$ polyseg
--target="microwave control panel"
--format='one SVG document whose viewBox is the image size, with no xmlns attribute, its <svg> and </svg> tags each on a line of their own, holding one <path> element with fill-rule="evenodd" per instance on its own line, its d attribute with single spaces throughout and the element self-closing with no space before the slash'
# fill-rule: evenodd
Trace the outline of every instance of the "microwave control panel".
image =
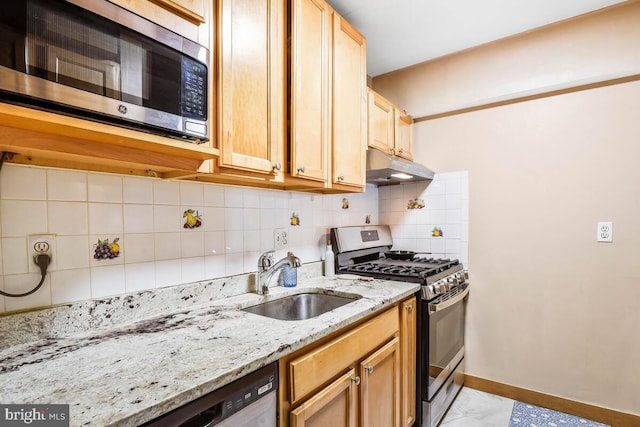
<svg viewBox="0 0 640 427">
<path fill-rule="evenodd" d="M 207 116 L 207 71 L 206 66 L 188 57 L 183 56 L 182 65 L 182 115 L 187 118 L 206 120 Z"/>
</svg>

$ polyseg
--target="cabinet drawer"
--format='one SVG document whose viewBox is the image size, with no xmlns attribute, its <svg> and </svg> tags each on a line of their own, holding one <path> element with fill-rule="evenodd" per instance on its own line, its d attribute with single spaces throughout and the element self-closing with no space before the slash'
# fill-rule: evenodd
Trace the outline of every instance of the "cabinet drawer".
<svg viewBox="0 0 640 427">
<path fill-rule="evenodd" d="M 399 319 L 398 308 L 394 307 L 386 312 L 327 343 L 289 362 L 289 372 L 291 396 L 291 403 L 294 404 L 305 397 L 310 393 L 344 371 L 356 361 L 362 358 L 382 344 L 399 331 Z"/>
</svg>

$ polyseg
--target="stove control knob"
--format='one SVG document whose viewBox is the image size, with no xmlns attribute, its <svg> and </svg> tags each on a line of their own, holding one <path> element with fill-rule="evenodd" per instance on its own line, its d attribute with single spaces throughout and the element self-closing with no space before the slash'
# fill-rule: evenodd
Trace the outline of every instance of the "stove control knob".
<svg viewBox="0 0 640 427">
<path fill-rule="evenodd" d="M 450 285 L 447 283 L 441 282 L 438 286 L 438 290 L 440 294 L 445 293 L 450 289 Z"/>
<path fill-rule="evenodd" d="M 438 288 L 437 283 L 429 286 L 429 290 L 431 294 L 431 297 L 434 297 L 438 295 Z"/>
</svg>

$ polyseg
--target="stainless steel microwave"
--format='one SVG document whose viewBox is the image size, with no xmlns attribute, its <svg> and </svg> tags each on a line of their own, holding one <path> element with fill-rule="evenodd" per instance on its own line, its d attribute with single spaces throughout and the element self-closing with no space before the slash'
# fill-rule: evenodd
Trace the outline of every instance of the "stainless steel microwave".
<svg viewBox="0 0 640 427">
<path fill-rule="evenodd" d="M 199 143 L 209 139 L 208 96 L 208 50 L 194 42 L 105 0 L 12 0 L 3 4 L 0 16 L 0 102 L 15 103 L 180 138 Z"/>
</svg>

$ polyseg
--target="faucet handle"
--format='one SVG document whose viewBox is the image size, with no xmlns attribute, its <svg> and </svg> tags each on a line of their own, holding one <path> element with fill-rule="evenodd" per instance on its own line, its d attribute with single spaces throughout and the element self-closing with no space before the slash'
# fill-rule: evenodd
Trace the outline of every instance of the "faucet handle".
<svg viewBox="0 0 640 427">
<path fill-rule="evenodd" d="M 273 264 L 275 251 L 271 250 L 266 252 L 261 255 L 258 261 L 258 267 L 261 271 L 265 271 L 269 269 L 272 265 Z"/>
</svg>

